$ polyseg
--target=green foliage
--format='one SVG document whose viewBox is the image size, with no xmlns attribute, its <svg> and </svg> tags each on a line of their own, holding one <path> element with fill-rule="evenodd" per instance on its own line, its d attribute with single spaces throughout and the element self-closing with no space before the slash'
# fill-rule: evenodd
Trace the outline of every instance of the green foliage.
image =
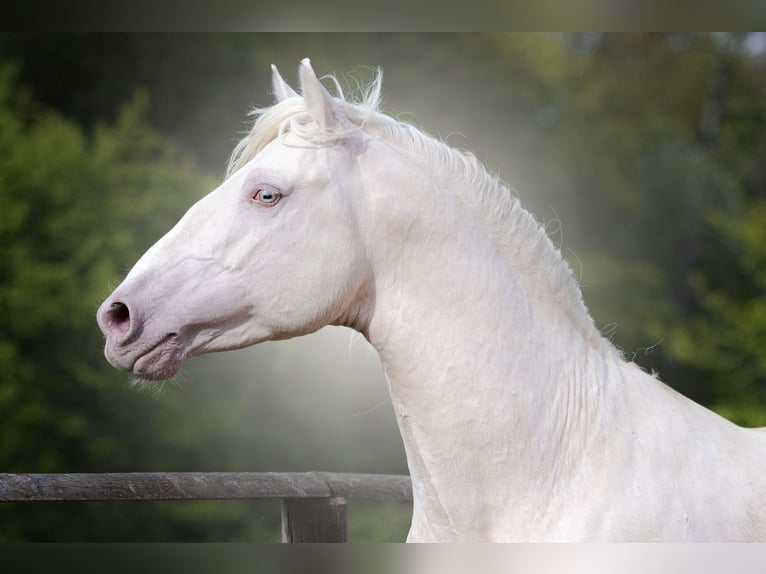
<svg viewBox="0 0 766 574">
<path fill-rule="evenodd" d="M 44 428 L 57 424 L 73 445 L 88 436 L 109 451 L 108 436 L 94 428 L 98 421 L 86 420 L 75 396 L 85 401 L 97 400 L 95 394 L 116 379 L 99 354 L 99 335 L 92 327 L 96 307 L 109 290 L 109 283 L 147 246 L 146 237 L 157 237 L 176 216 L 177 196 L 199 194 L 203 178 L 190 162 L 142 121 L 147 97 L 135 97 L 111 126 L 99 126 L 91 137 L 85 135 L 77 126 L 53 112 L 14 98 L 12 76 L 6 67 L 0 79 L 0 190 L 3 208 L 0 231 L 2 235 L 0 303 L 3 320 L 0 374 L 4 394 L 0 424 L 14 430 L 6 435 L 24 436 L 24 448 L 11 439 L 0 444 L 0 457 L 8 470 L 30 465 L 28 444 L 36 434 L 47 444 L 45 459 L 32 465 L 38 469 L 69 464 L 74 471 L 81 463 L 80 456 L 51 442 Z M 65 418 L 43 416 L 42 389 L 70 407 Z"/>
<path fill-rule="evenodd" d="M 160 404 L 130 389 L 123 378 L 106 364 L 101 353 L 102 341 L 94 322 L 95 310 L 114 280 L 147 246 L 147 239 L 157 238 L 178 216 L 178 198 L 198 196 L 210 180 L 196 168 L 191 160 L 146 124 L 143 118 L 147 105 L 146 95 L 138 94 L 110 125 L 99 125 L 91 136 L 57 113 L 38 106 L 16 88 L 12 67 L 0 67 L 0 314 L 2 321 L 0 340 L 0 464 L 4 472 L 128 471 L 151 462 L 141 444 L 151 444 L 156 422 L 162 415 Z M 0 539 L 34 538 L 34 531 L 44 526 L 34 521 L 36 510 L 0 507 Z M 97 533 L 98 521 L 84 520 L 71 529 L 83 536 Z M 158 466 L 164 453 L 156 452 Z"/>
<path fill-rule="evenodd" d="M 352 500 L 348 503 L 348 538 L 350 543 L 375 543 L 404 542 L 409 528 L 412 514 L 412 504 L 408 502 L 390 501 Z"/>
<path fill-rule="evenodd" d="M 706 384 L 716 386 L 719 395 L 712 407 L 725 416 L 745 426 L 766 426 L 766 317 L 766 210 L 766 203 L 758 202 L 751 206 L 742 221 L 732 221 L 715 212 L 710 215 L 711 225 L 719 231 L 734 263 L 733 270 L 737 275 L 736 289 L 716 287 L 703 275 L 697 273 L 693 282 L 702 311 L 673 333 L 672 350 L 678 360 L 694 368 L 705 380 Z"/>
</svg>

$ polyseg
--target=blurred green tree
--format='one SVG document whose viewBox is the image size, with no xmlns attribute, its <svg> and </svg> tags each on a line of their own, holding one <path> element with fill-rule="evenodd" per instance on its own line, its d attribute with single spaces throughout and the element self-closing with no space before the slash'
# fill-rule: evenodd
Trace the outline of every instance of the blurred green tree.
<svg viewBox="0 0 766 574">
<path fill-rule="evenodd" d="M 127 104 L 112 125 L 98 125 L 89 137 L 74 123 L 38 105 L 15 84 L 12 66 L 0 67 L 0 385 L 0 466 L 4 472 L 126 471 L 167 466 L 174 458 L 172 443 L 162 448 L 152 447 L 159 424 L 168 414 L 150 395 L 135 392 L 102 358 L 100 334 L 94 327 L 94 312 L 115 278 L 147 247 L 145 239 L 160 236 L 178 217 L 179 195 L 191 200 L 212 184 L 210 177 L 199 170 L 193 161 L 144 122 L 148 97 L 140 92 Z M 127 514 L 137 520 L 142 511 L 73 504 L 67 513 L 48 513 L 44 507 L 0 506 L 0 539 L 50 539 L 53 531 L 62 539 L 98 540 L 101 532 L 129 532 Z M 173 521 L 171 512 L 159 513 L 152 522 L 156 530 L 164 532 Z"/>
<path fill-rule="evenodd" d="M 735 241 L 749 225 L 746 206 L 763 201 L 766 175 L 762 160 L 766 153 L 766 63 L 763 56 L 742 49 L 747 36 L 698 34 L 608 34 L 585 38 L 584 48 L 577 37 L 569 39 L 575 62 L 564 77 L 571 97 L 560 100 L 561 120 L 552 132 L 551 148 L 560 149 L 561 169 L 571 177 L 570 192 L 560 195 L 559 207 L 576 215 L 568 225 L 579 257 L 573 260 L 575 268 L 585 268 L 584 291 L 596 319 L 614 339 L 630 359 L 659 372 L 661 378 L 684 393 L 738 421 L 752 425 L 763 418 L 752 414 L 766 389 L 766 381 L 752 377 L 740 386 L 732 381 L 740 375 L 735 368 L 725 377 L 702 358 L 713 350 L 706 336 L 716 334 L 721 345 L 743 352 L 736 360 L 743 364 L 753 361 L 753 349 L 730 342 L 749 336 L 747 323 L 739 323 L 739 336 L 714 300 L 727 299 L 730 319 L 744 311 L 753 294 L 754 267 L 739 264 L 731 249 L 753 250 L 755 245 Z M 693 358 L 690 353 L 691 342 L 700 339 Z M 737 416 L 740 407 L 751 414 Z"/>
<path fill-rule="evenodd" d="M 101 405 L 100 409 L 85 408 L 92 401 L 104 400 L 101 391 L 115 383 L 115 373 L 104 364 L 98 332 L 93 328 L 95 310 L 110 284 L 145 247 L 146 237 L 158 237 L 178 216 L 178 195 L 198 196 L 210 179 L 168 141 L 147 126 L 142 118 L 147 105 L 146 94 L 137 94 L 111 126 L 99 125 L 89 138 L 76 125 L 52 111 L 40 107 L 14 88 L 12 69 L 5 65 L 0 74 L 0 191 L 3 208 L 0 217 L 0 307 L 3 319 L 0 368 L 2 394 L 0 428 L 5 438 L 0 445 L 0 457 L 6 470 L 84 469 L 83 463 L 101 459 L 106 468 L 130 463 L 130 452 L 117 453 L 127 446 L 108 429 L 118 426 L 111 417 L 118 416 L 120 401 L 146 400 L 127 389 L 114 405 Z M 104 420 L 92 420 L 92 413 L 101 411 Z M 48 408 L 55 408 L 58 416 L 49 416 Z M 40 458 L 30 461 L 31 452 Z"/>
<path fill-rule="evenodd" d="M 709 385 L 717 390 L 715 401 L 711 406 L 721 414 L 738 423 L 747 426 L 766 426 L 766 315 L 766 202 L 761 201 L 752 204 L 741 220 L 732 220 L 710 211 L 707 220 L 710 225 L 719 231 L 722 244 L 728 246 L 732 265 L 725 272 L 736 275 L 736 282 L 730 276 L 721 281 L 698 272 L 690 279 L 690 286 L 699 303 L 700 311 L 674 330 L 670 339 L 671 349 L 675 357 Z"/>
</svg>

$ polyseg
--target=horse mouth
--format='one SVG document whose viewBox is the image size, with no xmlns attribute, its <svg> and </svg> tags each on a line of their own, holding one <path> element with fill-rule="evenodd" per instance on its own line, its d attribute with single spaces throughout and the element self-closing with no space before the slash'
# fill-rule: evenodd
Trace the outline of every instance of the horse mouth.
<svg viewBox="0 0 766 574">
<path fill-rule="evenodd" d="M 169 333 L 156 344 L 140 355 L 129 370 L 137 378 L 150 381 L 158 381 L 170 379 L 178 373 L 185 359 L 185 350 L 179 341 L 176 333 Z"/>
</svg>

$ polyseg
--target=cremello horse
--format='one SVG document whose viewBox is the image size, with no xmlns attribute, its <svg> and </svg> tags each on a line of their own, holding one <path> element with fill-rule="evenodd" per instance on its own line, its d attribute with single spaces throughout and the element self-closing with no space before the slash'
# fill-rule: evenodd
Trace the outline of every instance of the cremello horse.
<svg viewBox="0 0 766 574">
<path fill-rule="evenodd" d="M 542 229 L 511 193 L 472 157 L 378 111 L 380 76 L 359 104 L 328 94 L 305 59 L 299 67 L 301 94 L 294 92 L 273 68 L 275 106 L 257 111 L 253 129 L 236 148 L 224 183 L 189 209 L 179 223 L 144 255 L 97 313 L 106 341 L 105 355 L 113 365 L 146 380 L 172 378 L 187 357 L 307 334 L 329 324 L 348 326 L 362 333 L 378 351 L 385 369 L 413 483 L 414 505 L 409 541 L 766 541 L 766 431 L 738 427 L 680 395 L 624 359 L 593 325 L 572 273 Z"/>
</svg>

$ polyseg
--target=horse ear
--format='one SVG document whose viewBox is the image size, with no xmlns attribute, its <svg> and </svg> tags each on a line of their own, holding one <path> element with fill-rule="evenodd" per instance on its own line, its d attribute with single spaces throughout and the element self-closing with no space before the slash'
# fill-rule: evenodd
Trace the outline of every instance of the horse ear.
<svg viewBox="0 0 766 574">
<path fill-rule="evenodd" d="M 301 62 L 299 72 L 302 94 L 308 111 L 312 118 L 325 130 L 330 130 L 347 127 L 348 121 L 332 96 L 320 82 L 313 70 L 309 58 L 305 58 Z"/>
<path fill-rule="evenodd" d="M 277 104 L 292 97 L 298 97 L 298 95 L 285 81 L 280 74 L 276 66 L 272 64 L 271 66 L 272 70 L 272 83 L 273 91 Z"/>
</svg>

